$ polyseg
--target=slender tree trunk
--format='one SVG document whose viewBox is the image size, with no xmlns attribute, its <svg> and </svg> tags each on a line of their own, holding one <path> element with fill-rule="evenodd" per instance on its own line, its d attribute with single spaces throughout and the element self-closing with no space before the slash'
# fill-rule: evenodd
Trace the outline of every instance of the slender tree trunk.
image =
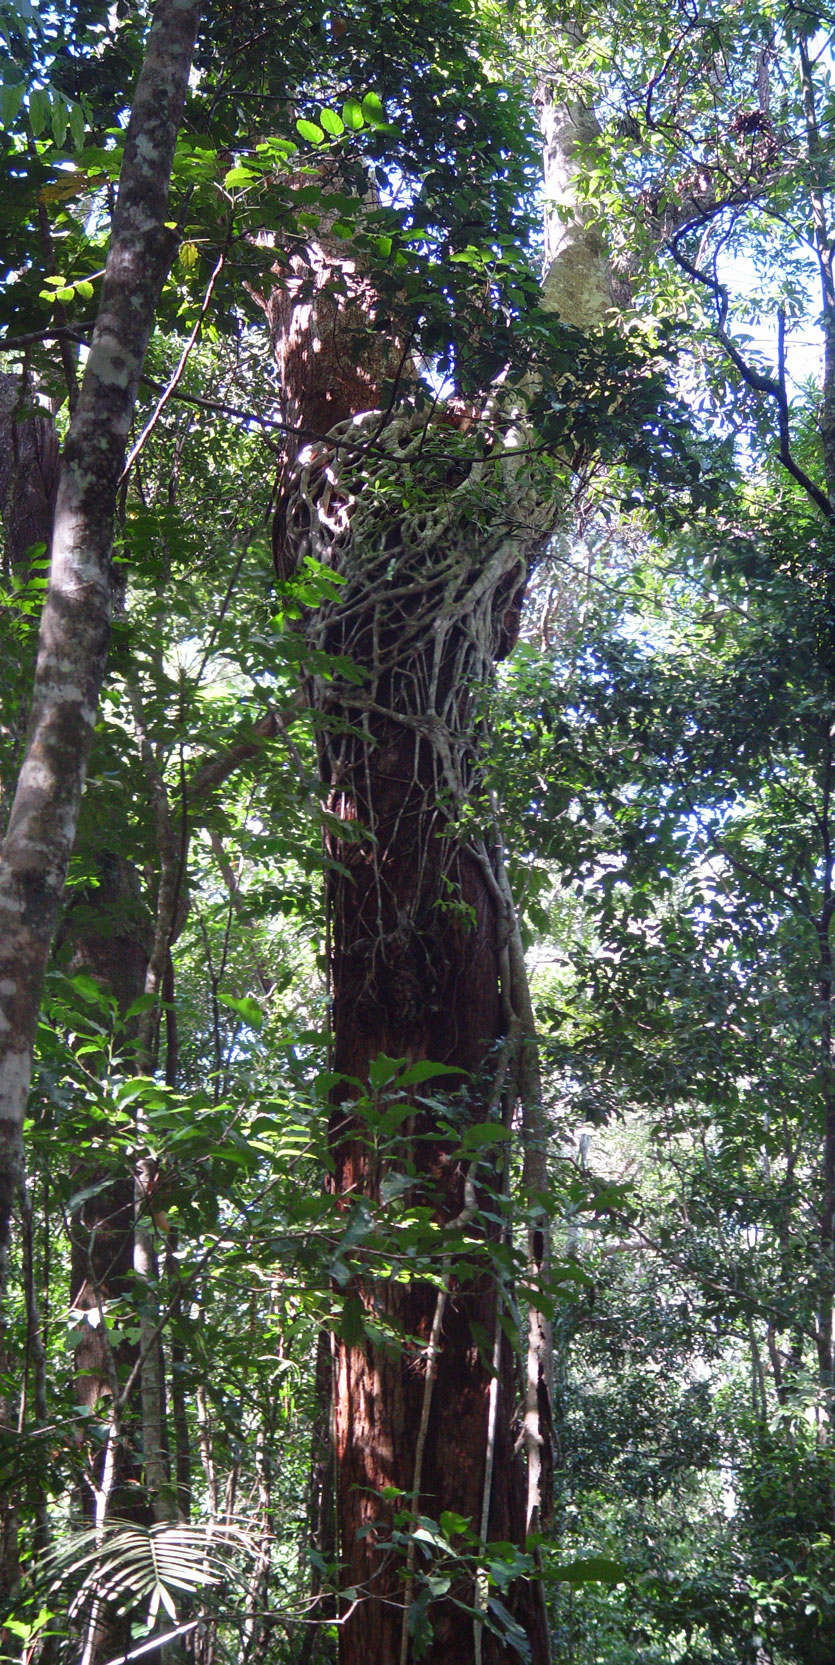
<svg viewBox="0 0 835 1665">
<path fill-rule="evenodd" d="M 331 1563 L 335 1558 L 336 1535 L 334 1485 L 333 1393 L 332 1339 L 328 1331 L 321 1330 L 317 1339 L 314 1381 L 314 1410 L 311 1437 L 307 1508 L 309 1546 L 324 1563 Z M 318 1634 L 315 1621 L 332 1620 L 336 1616 L 332 1598 L 323 1594 L 323 1579 L 319 1565 L 314 1561 L 311 1565 L 310 1587 L 312 1601 L 317 1603 L 302 1633 L 295 1665 L 309 1665 L 317 1653 Z"/>
<path fill-rule="evenodd" d="M 53 419 L 32 406 L 32 389 L 27 375 L 0 374 L 0 513 L 2 517 L 2 581 L 24 578 L 29 553 L 35 545 L 49 546 L 58 476 L 58 444 Z M 0 1423 L 9 1464 L 5 1484 L 0 1489 L 0 1606 L 5 1606 L 17 1589 L 20 1571 L 17 1537 L 18 1497 L 11 1483 L 11 1449 L 14 1420 L 11 1401 L 0 1395 Z M 25 1183 L 18 1192 L 24 1233 L 24 1272 L 27 1306 L 27 1358 L 33 1333 L 43 1336 L 35 1286 L 31 1234 L 31 1208 Z M 37 1505 L 39 1548 L 46 1543 L 44 1506 L 42 1500 Z M 0 1376 L 9 1374 L 0 1319 Z M 0 781 L 0 827 L 4 818 L 5 794 Z M 11 1636 L 1 1632 L 0 1649 L 11 1647 Z M 4 717 L 17 728 L 19 713 L 8 712 Z"/>
<path fill-rule="evenodd" d="M 827 147 L 822 141 L 818 118 L 818 95 L 807 40 L 801 35 L 798 42 L 801 87 L 806 125 L 806 144 L 809 169 L 809 196 L 821 287 L 824 358 L 823 394 L 820 417 L 820 428 L 825 478 L 830 503 L 835 503 L 835 278 L 831 232 L 827 217 L 826 197 L 832 183 Z"/>
<path fill-rule="evenodd" d="M 821 814 L 820 819 L 823 847 L 823 870 L 820 914 L 815 922 L 819 954 L 819 1003 L 821 1088 L 824 1113 L 824 1132 L 821 1170 L 821 1198 L 817 1351 L 821 1380 L 831 1401 L 835 1384 L 833 1380 L 833 1291 L 835 1287 L 835 1061 L 833 1057 L 832 1013 L 833 993 L 833 964 L 830 932 L 835 908 L 833 873 L 835 869 L 835 850 L 832 843 L 831 812 L 833 777 L 833 752 L 827 722 L 824 744 Z"/>
<path fill-rule="evenodd" d="M 583 329 L 598 326 L 607 310 L 614 305 L 612 270 L 598 223 L 577 204 L 577 178 L 585 159 L 579 153 L 591 151 L 600 138 L 600 128 L 592 105 L 578 95 L 567 102 L 555 96 L 546 79 L 539 88 L 538 100 L 543 146 L 544 220 L 545 242 L 542 306 L 557 313 L 564 322 Z M 580 44 L 581 33 L 575 24 L 565 23 L 559 31 L 572 44 Z"/>
<path fill-rule="evenodd" d="M 178 1265 L 176 1258 L 179 1234 L 172 1228 L 169 1232 L 166 1248 L 166 1265 L 169 1296 L 172 1301 L 171 1372 L 171 1393 L 172 1425 L 174 1440 L 174 1470 L 177 1518 L 188 1523 L 191 1513 L 192 1487 L 192 1457 L 188 1415 L 188 1357 L 185 1344 L 177 1329 L 183 1318 Z"/>
<path fill-rule="evenodd" d="M 0 1276 L 4 1268 L 13 1198 L 23 1172 L 22 1131 L 41 993 L 74 837 L 109 640 L 111 593 L 110 559 L 116 495 L 141 368 L 159 296 L 177 242 L 167 227 L 169 183 L 198 22 L 198 0 L 160 0 L 149 37 L 129 124 L 101 300 L 82 387 L 65 446 L 55 512 L 49 588 L 42 623 L 27 742 L 0 864 Z"/>
<path fill-rule="evenodd" d="M 17 1498 L 6 1479 L 0 1493 L 0 1608 L 6 1612 L 11 1606 L 20 1586 L 20 1550 L 18 1532 L 18 1515 Z M 6 1450 L 10 1451 L 14 1434 L 14 1422 L 12 1404 L 7 1395 L 0 1397 L 0 1441 Z M 0 1314 L 0 1371 L 5 1377 L 9 1372 L 9 1362 L 5 1344 L 3 1320 Z M 0 1626 L 0 1647 L 7 1651 L 13 1646 L 13 1638 Z"/>
<path fill-rule="evenodd" d="M 138 1359 L 138 1343 L 111 1333 L 105 1320 L 114 1302 L 133 1300 L 134 1214 L 134 1182 L 130 1164 L 117 1145 L 112 1155 L 109 1150 L 109 1130 L 101 1129 L 99 1151 L 82 1159 L 74 1173 L 74 1186 L 89 1193 L 71 1223 L 70 1306 L 76 1317 L 80 1339 L 75 1348 L 75 1390 L 79 1403 L 98 1413 L 90 1421 L 90 1438 L 99 1441 L 89 1452 L 86 1481 L 81 1498 L 81 1513 L 100 1529 L 108 1518 L 148 1525 L 153 1519 L 143 1487 L 138 1435 L 140 1419 L 133 1404 L 117 1410 L 117 1396 Z M 126 1060 L 137 1045 L 137 1022 L 125 1022 L 125 1013 L 143 993 L 150 946 L 150 922 L 136 869 L 125 859 L 103 850 L 96 859 L 96 882 L 75 892 L 56 936 L 58 952 L 69 973 L 87 972 L 115 999 L 123 1026 L 118 1049 Z M 117 1614 L 110 1605 L 97 1598 L 88 1619 L 84 1643 L 85 1665 L 93 1665 L 130 1649 L 132 1614 Z M 106 1439 L 97 1432 L 106 1424 Z"/>
<path fill-rule="evenodd" d="M 74 1172 L 75 1187 L 91 1191 L 73 1221 L 69 1306 L 78 1314 L 82 1336 L 75 1353 L 78 1402 L 93 1409 L 102 1395 L 111 1392 L 109 1343 L 99 1318 L 111 1302 L 127 1296 L 132 1284 L 133 1236 L 133 1181 L 126 1158 L 121 1172 L 88 1160 Z M 149 920 L 142 899 L 138 874 L 129 862 L 105 851 L 97 859 L 97 882 L 76 892 L 58 931 L 57 944 L 70 975 L 84 970 L 115 998 L 121 1019 L 144 991 L 149 945 Z M 114 1511 L 118 1516 L 129 1515 L 129 1497 L 135 1496 L 136 1467 L 127 1462 L 125 1473 L 116 1477 L 113 1495 Z M 129 1371 L 136 1357 L 135 1344 L 119 1342 L 115 1354 L 116 1369 Z M 123 1036 L 122 1048 L 127 1053 L 136 1041 L 135 1024 Z M 129 1441 L 120 1444 L 119 1467 L 128 1460 Z"/>
<path fill-rule="evenodd" d="M 3 579 L 19 572 L 29 551 L 36 545 L 49 546 L 58 484 L 59 450 L 54 421 L 49 414 L 32 405 L 32 391 L 27 377 L 2 373 L 0 377 L 0 510 L 3 532 Z"/>
</svg>

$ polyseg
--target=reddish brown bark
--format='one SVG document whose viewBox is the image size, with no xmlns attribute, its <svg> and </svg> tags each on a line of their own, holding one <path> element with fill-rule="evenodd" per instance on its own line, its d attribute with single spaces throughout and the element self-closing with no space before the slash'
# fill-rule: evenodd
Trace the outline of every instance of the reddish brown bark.
<svg viewBox="0 0 835 1665">
<path fill-rule="evenodd" d="M 416 821 L 430 814 L 402 784 L 413 761 L 413 738 L 405 733 L 380 749 L 381 767 L 371 776 L 371 795 L 378 807 L 376 848 L 333 841 L 332 854 L 348 871 L 330 876 L 335 1069 L 367 1081 L 369 1064 L 379 1054 L 457 1065 L 476 1079 L 501 1029 L 493 902 L 473 859 L 460 856 L 459 899 L 473 911 L 473 924 L 463 925 L 437 907 L 449 851 L 436 833 L 423 878 L 424 897 L 409 931 L 400 922 L 414 902 Z M 341 1665 L 399 1659 L 405 1584 L 403 1558 L 376 1546 L 388 1540 L 395 1509 L 378 1495 L 387 1486 L 411 1495 L 427 1368 L 427 1348 L 437 1297 L 436 1285 L 366 1282 L 355 1290 L 372 1319 L 387 1321 L 409 1338 L 399 1349 L 337 1343 L 335 1408 L 340 1544 L 347 1585 L 366 1594 L 341 1630 Z M 484 1492 L 490 1370 L 475 1337 L 492 1336 L 496 1318 L 496 1285 L 488 1274 L 463 1287 L 454 1278 L 445 1314 L 420 1485 L 420 1512 L 436 1520 L 449 1509 L 479 1530 Z M 497 1439 L 488 1537 L 524 1544 L 524 1467 L 513 1451 L 511 1421 L 517 1397 L 511 1349 L 503 1347 Z M 450 1160 L 426 1113 L 415 1124 L 420 1189 L 442 1219 L 455 1219 L 464 1204 L 464 1165 Z M 378 1172 L 360 1133 L 340 1106 L 331 1122 L 337 1192 L 348 1198 L 377 1194 Z M 432 1609 L 433 1639 L 423 1659 L 461 1665 L 474 1656 L 473 1618 L 447 1598 Z M 485 1634 L 484 1665 L 515 1657 Z M 449 1593 L 472 1608 L 473 1582 L 464 1574 Z M 385 873 L 381 947 L 375 867 Z M 475 1121 L 485 1113 L 476 1093 L 467 1108 Z M 529 1632 L 534 1628 L 534 1611 L 519 1614 Z M 364 821 L 372 807 L 361 799 L 358 808 Z"/>
<path fill-rule="evenodd" d="M 39 544 L 49 545 L 58 484 L 59 446 L 52 416 L 33 405 L 30 387 L 25 379 L 8 374 L 0 374 L 0 511 L 3 529 L 3 569 L 6 577 L 20 568 L 29 550 Z"/>
<path fill-rule="evenodd" d="M 361 683 L 315 675 L 311 697 L 320 717 L 320 768 L 329 821 L 332 1016 L 335 1071 L 363 1084 L 378 1055 L 456 1066 L 467 1086 L 457 1112 L 466 1121 L 484 1121 L 504 1025 L 499 979 L 500 924 L 493 887 L 454 824 L 468 790 L 477 783 L 478 711 L 492 664 L 512 643 L 524 586 L 526 553 L 507 534 L 515 505 L 502 499 L 503 533 L 479 532 L 486 499 L 466 451 L 457 459 L 450 439 L 432 461 L 435 438 L 408 411 L 388 429 L 393 472 L 379 483 L 392 508 L 370 526 L 364 503 L 375 499 L 356 454 L 370 435 L 374 458 L 387 442 L 379 418 L 348 429 L 346 419 L 378 404 L 384 357 L 375 346 L 348 377 L 344 365 L 362 352 L 361 309 L 374 298 L 360 283 L 345 308 L 328 294 L 326 249 L 309 260 L 316 300 L 292 282 L 268 307 L 276 354 L 284 375 L 287 418 L 315 440 L 306 450 L 293 445 L 277 516 L 277 569 L 287 575 L 306 550 L 340 568 L 345 587 L 308 619 L 307 640 L 320 653 L 348 657 L 363 673 Z M 485 1496 L 492 1347 L 498 1315 L 495 1278 L 477 1265 L 463 1278 L 447 1255 L 443 1228 L 463 1214 L 468 1171 L 438 1113 L 417 1105 L 394 1166 L 415 1163 L 413 1193 L 441 1228 L 437 1272 L 448 1285 L 434 1386 L 428 1397 L 429 1344 L 438 1296 L 438 1280 L 381 1281 L 359 1272 L 346 1292 L 356 1311 L 400 1336 L 399 1343 L 336 1338 L 334 1395 L 338 1534 L 346 1595 L 340 1617 L 340 1665 L 398 1665 L 409 1598 L 408 1558 L 390 1536 L 415 1492 L 418 1431 L 429 1410 L 417 1511 L 435 1519 L 452 1510 L 480 1534 Z M 516 1382 L 511 1347 L 503 1342 L 487 1537 L 525 1544 L 524 1464 L 515 1451 Z M 346 1084 L 336 1090 L 330 1129 L 336 1191 L 348 1212 L 360 1196 L 379 1209 L 381 1169 Z M 453 1586 L 429 1608 L 432 1636 L 420 1657 L 430 1665 L 465 1665 L 476 1658 L 473 1569 L 462 1558 Z M 521 1580 L 510 1602 L 530 1641 L 533 1665 L 548 1659 L 541 1605 Z M 427 514 L 410 523 L 397 490 L 410 466 Z M 507 1665 L 519 1655 L 481 1626 L 483 1665 Z M 496 1214 L 489 1159 L 477 1174 L 477 1204 Z M 476 1238 L 498 1230 L 480 1219 L 477 1206 L 467 1225 Z"/>
</svg>

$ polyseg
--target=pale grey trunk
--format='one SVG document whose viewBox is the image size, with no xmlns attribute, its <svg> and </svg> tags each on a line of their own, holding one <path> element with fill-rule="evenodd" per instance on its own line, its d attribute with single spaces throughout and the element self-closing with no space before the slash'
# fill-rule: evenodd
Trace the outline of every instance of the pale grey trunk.
<svg viewBox="0 0 835 1665">
<path fill-rule="evenodd" d="M 600 327 L 614 303 L 611 269 L 603 238 L 578 201 L 577 181 L 601 133 L 592 109 L 580 100 L 560 101 L 550 86 L 540 87 L 540 120 L 543 137 L 543 172 L 545 192 L 545 266 L 542 295 L 543 308 L 557 313 L 562 322 L 581 329 Z M 494 862 L 502 905 L 506 911 L 509 999 L 520 1036 L 517 1078 L 523 1128 L 523 1187 L 528 1215 L 528 1276 L 533 1286 L 548 1279 L 551 1262 L 550 1224 L 547 1211 L 549 1123 L 544 1107 L 534 1015 L 519 926 L 498 838 Z M 529 1305 L 525 1379 L 524 1440 L 527 1462 L 527 1531 L 535 1534 L 550 1522 L 553 1506 L 553 1333 L 551 1321 L 532 1299 Z"/>
<path fill-rule="evenodd" d="M 110 560 L 116 495 L 141 368 L 161 288 L 176 244 L 166 225 L 170 176 L 199 17 L 197 0 L 160 0 L 149 37 L 129 125 L 101 300 L 80 395 L 65 445 L 54 522 L 49 588 L 42 621 L 26 749 L 0 861 L 0 1277 L 4 1267 L 13 1199 L 23 1171 L 22 1131 L 42 987 L 73 843 L 109 640 L 111 596 Z"/>
<path fill-rule="evenodd" d="M 545 239 L 542 307 L 557 314 L 563 322 L 583 330 L 600 326 L 614 301 L 611 266 L 601 230 L 578 200 L 577 183 L 583 166 L 601 135 L 595 112 L 578 97 L 566 103 L 556 96 L 552 87 L 544 83 L 539 94 L 540 122 L 543 140 L 544 226 Z"/>
</svg>

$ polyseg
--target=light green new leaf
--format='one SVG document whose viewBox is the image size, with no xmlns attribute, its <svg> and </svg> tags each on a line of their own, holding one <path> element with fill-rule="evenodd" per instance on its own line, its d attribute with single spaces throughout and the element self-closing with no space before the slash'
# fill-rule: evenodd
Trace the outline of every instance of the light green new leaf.
<svg viewBox="0 0 835 1665">
<path fill-rule="evenodd" d="M 355 98 L 348 98 L 342 106 L 342 116 L 346 127 L 352 131 L 359 131 L 365 126 L 365 120 L 361 105 Z"/>
<path fill-rule="evenodd" d="M 299 118 L 296 122 L 296 126 L 300 135 L 309 142 L 317 145 L 321 144 L 324 140 L 325 135 L 322 127 L 304 118 Z"/>
<path fill-rule="evenodd" d="M 256 1000 L 250 997 L 238 998 L 218 993 L 218 1002 L 241 1017 L 250 1028 L 260 1031 L 264 1021 L 264 1015 Z"/>
</svg>

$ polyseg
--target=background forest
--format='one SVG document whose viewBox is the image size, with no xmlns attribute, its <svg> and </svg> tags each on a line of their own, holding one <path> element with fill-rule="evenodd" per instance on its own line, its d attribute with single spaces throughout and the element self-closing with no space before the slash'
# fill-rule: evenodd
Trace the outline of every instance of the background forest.
<svg viewBox="0 0 835 1665">
<path fill-rule="evenodd" d="M 0 1201 L 11 1200 L 0 1331 L 0 1658 L 11 1661 L 431 1665 L 835 1665 L 835 1084 L 832 923 L 835 912 L 835 367 L 833 7 L 776 0 L 508 0 L 214 3 L 159 0 L 155 29 L 145 2 L 0 0 L 3 291 L 0 297 L 0 795 L 5 843 L 0 870 Z M 23 823 L 34 771 L 45 803 L 49 757 L 60 760 L 54 822 Z M 39 1012 L 29 1097 L 14 1048 Z M 38 916 L 22 868 L 55 903 Z"/>
</svg>

